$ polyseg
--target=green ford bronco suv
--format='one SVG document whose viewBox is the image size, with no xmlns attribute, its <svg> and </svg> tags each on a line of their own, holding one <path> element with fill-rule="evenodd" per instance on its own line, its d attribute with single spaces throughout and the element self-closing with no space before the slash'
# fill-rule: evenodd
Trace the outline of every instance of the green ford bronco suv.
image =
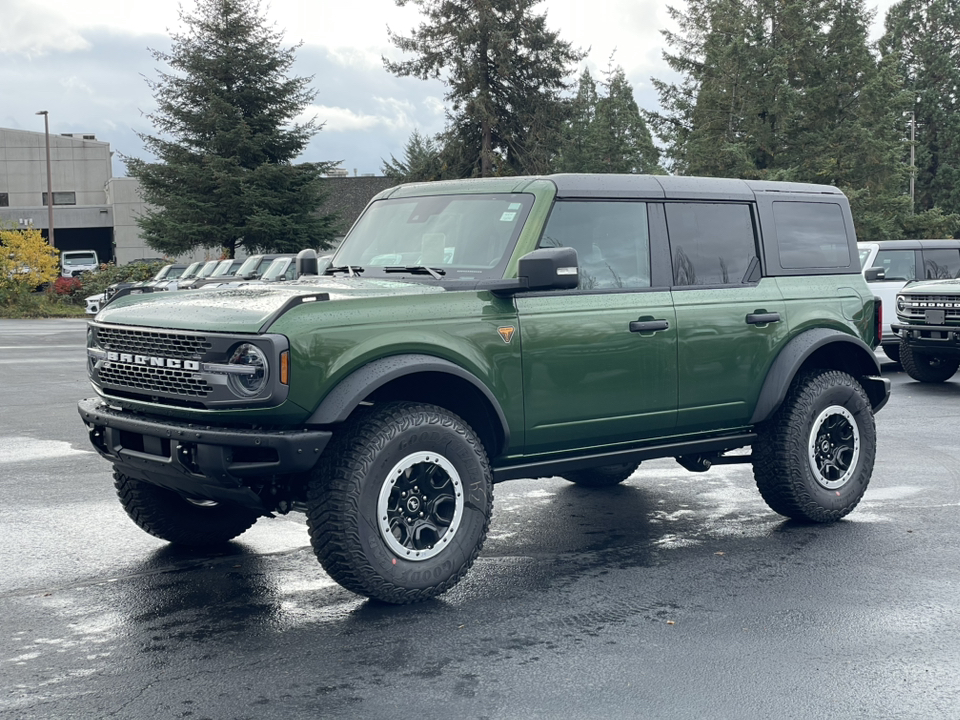
<svg viewBox="0 0 960 720">
<path fill-rule="evenodd" d="M 445 592 L 463 577 L 482 549 L 491 517 L 493 484 L 514 478 L 561 477 L 584 486 L 601 487 L 623 482 L 645 458 L 673 457 L 692 472 L 720 463 L 751 462 L 759 492 L 773 511 L 801 521 L 830 522 L 847 515 L 861 499 L 872 473 L 876 444 L 874 414 L 889 398 L 873 349 L 879 341 L 880 307 L 861 274 L 847 199 L 835 187 L 686 177 L 559 175 L 414 184 L 386 190 L 370 203 L 322 273 L 306 250 L 299 260 L 306 275 L 294 283 L 119 297 L 102 309 L 88 328 L 88 372 L 98 396 L 78 405 L 95 449 L 114 465 L 115 488 L 127 513 L 144 531 L 176 544 L 201 545 L 225 542 L 274 512 L 305 511 L 314 552 L 329 576 L 356 593 L 394 603 L 414 602 Z"/>
</svg>

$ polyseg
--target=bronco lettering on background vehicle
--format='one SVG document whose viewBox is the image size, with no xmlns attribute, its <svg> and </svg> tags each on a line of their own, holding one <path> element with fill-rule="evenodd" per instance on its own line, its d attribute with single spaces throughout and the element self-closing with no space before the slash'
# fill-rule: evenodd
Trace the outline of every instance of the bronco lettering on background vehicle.
<svg viewBox="0 0 960 720">
<path fill-rule="evenodd" d="M 435 596 L 459 582 L 479 554 L 489 527 L 495 483 L 513 478 L 559 476 L 590 488 L 614 485 L 630 477 L 643 459 L 670 457 L 697 473 L 719 463 L 752 463 L 758 490 L 774 512 L 799 520 L 829 523 L 854 510 L 870 481 L 876 446 L 874 416 L 890 393 L 872 350 L 879 343 L 880 307 L 862 276 L 847 198 L 827 186 L 676 177 L 560 175 L 408 185 L 385 191 L 372 201 L 321 274 L 310 250 L 300 254 L 301 280 L 287 283 L 121 297 L 102 309 L 88 329 L 88 371 L 99 396 L 79 403 L 94 448 L 114 465 L 115 488 L 130 517 L 145 531 L 176 544 L 206 545 L 225 542 L 274 512 L 305 511 L 316 556 L 332 578 L 357 593 L 399 604 Z"/>
</svg>

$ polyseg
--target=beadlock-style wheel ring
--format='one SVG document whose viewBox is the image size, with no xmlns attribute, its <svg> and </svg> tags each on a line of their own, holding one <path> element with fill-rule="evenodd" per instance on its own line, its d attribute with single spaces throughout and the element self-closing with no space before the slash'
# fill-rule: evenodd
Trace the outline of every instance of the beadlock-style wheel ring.
<svg viewBox="0 0 960 720">
<path fill-rule="evenodd" d="M 818 484 L 829 490 L 837 490 L 846 484 L 855 473 L 859 460 L 861 445 L 859 427 L 852 414 L 845 407 L 833 405 L 824 409 L 817 417 L 813 423 L 808 443 L 808 457 L 811 469 Z"/>
<path fill-rule="evenodd" d="M 422 561 L 434 557 L 448 547 L 455 536 L 463 518 L 464 504 L 462 481 L 457 471 L 447 459 L 437 453 L 417 452 L 407 456 L 395 465 L 385 478 L 379 494 L 377 506 L 377 521 L 381 536 L 392 552 L 405 560 Z"/>
</svg>

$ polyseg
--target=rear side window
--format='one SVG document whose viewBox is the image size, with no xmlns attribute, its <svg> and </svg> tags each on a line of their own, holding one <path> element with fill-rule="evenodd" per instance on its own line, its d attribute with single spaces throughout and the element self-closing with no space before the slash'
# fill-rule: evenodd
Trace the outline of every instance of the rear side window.
<svg viewBox="0 0 960 720">
<path fill-rule="evenodd" d="M 745 204 L 719 203 L 667 203 L 665 209 L 673 265 L 674 285 L 679 286 L 740 284 L 744 281 L 752 262 L 757 256 L 753 217 L 749 206 Z"/>
<path fill-rule="evenodd" d="M 884 281 L 908 281 L 916 279 L 916 254 L 914 250 L 880 250 L 873 262 L 872 267 L 878 267 L 884 270 Z"/>
<path fill-rule="evenodd" d="M 646 204 L 642 202 L 590 201 L 562 201 L 555 204 L 540 243 L 540 247 L 571 247 L 577 250 L 580 273 L 579 290 L 607 290 L 648 288 L 651 284 L 648 222 Z"/>
<path fill-rule="evenodd" d="M 956 249 L 923 250 L 924 268 L 924 279 L 948 279 L 960 277 L 960 250 Z"/>
<path fill-rule="evenodd" d="M 781 267 L 785 269 L 819 269 L 846 268 L 851 265 L 850 249 L 841 206 L 832 203 L 796 202 L 773 202 L 773 213 L 775 221 Z"/>
</svg>

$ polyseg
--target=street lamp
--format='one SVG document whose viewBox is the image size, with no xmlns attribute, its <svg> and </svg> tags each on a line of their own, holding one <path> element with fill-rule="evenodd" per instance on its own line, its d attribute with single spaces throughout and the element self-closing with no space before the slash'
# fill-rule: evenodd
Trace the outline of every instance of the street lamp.
<svg viewBox="0 0 960 720">
<path fill-rule="evenodd" d="M 55 247 L 54 232 L 53 196 L 50 147 L 49 129 L 48 118 L 48 111 L 44 110 L 35 114 L 44 116 L 46 151 L 47 189 L 48 223 L 48 242 L 51 247 Z"/>
</svg>

